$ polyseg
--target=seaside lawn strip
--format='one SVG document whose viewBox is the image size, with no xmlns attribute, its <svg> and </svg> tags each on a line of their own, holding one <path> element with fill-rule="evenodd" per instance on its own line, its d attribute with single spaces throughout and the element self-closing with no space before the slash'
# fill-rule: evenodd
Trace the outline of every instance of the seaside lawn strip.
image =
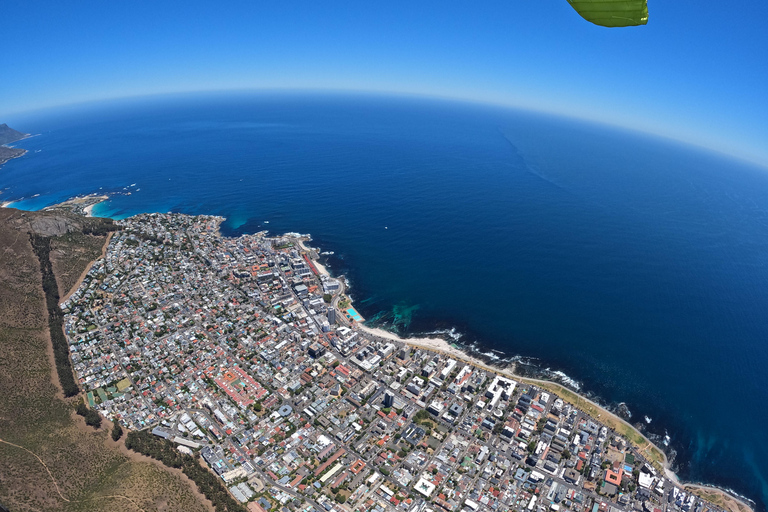
<svg viewBox="0 0 768 512">
<path fill-rule="evenodd" d="M 552 382 L 532 381 L 521 377 L 523 381 L 531 382 L 558 395 L 565 400 L 570 402 L 583 411 L 621 435 L 627 438 L 644 457 L 656 465 L 658 470 L 663 470 L 666 463 L 666 457 L 663 452 L 637 430 L 608 411 L 583 398 L 578 394 L 561 385 Z"/>
</svg>

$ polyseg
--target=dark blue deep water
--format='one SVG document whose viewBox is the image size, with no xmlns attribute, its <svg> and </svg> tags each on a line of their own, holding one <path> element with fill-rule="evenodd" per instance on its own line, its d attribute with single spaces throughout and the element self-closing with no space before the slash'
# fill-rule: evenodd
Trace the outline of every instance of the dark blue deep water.
<svg viewBox="0 0 768 512">
<path fill-rule="evenodd" d="M 597 125 L 527 112 L 411 98 L 332 95 L 316 96 L 244 94 L 154 98 L 72 108 L 3 120 L 15 128 L 41 135 L 17 144 L 30 152 L 0 168 L 0 199 L 29 198 L 16 206 L 33 210 L 83 193 L 132 191 L 97 207 L 99 215 L 119 217 L 150 211 L 220 214 L 228 218 L 223 231 L 232 235 L 260 230 L 309 232 L 321 249 L 336 252 L 328 261 L 333 272 L 347 274 L 360 312 L 376 323 L 413 334 L 455 328 L 464 343 L 497 357 L 522 356 L 540 368 L 562 371 L 607 404 L 627 403 L 634 423 L 649 415 L 648 434 L 671 437 L 675 469 L 683 479 L 716 484 L 749 496 L 765 511 L 768 495 L 768 170 L 669 141 Z"/>
</svg>

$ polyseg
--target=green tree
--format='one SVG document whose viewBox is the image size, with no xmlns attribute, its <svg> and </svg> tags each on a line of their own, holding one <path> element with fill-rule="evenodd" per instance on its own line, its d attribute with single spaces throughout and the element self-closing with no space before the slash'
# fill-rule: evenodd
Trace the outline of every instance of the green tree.
<svg viewBox="0 0 768 512">
<path fill-rule="evenodd" d="M 84 417 L 88 412 L 88 408 L 85 404 L 84 402 L 80 401 L 77 406 L 76 411 L 77 414 Z"/>
<path fill-rule="evenodd" d="M 102 422 L 102 418 L 95 410 L 89 409 L 85 416 L 85 421 L 87 425 L 92 426 L 96 429 L 100 428 Z"/>
<path fill-rule="evenodd" d="M 114 420 L 112 429 L 111 434 L 113 441 L 117 441 L 121 438 L 123 434 L 123 430 L 118 421 Z"/>
</svg>

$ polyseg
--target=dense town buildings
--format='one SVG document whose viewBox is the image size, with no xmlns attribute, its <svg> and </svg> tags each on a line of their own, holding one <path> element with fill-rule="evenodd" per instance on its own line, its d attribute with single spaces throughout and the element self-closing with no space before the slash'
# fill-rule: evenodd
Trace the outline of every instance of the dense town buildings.
<svg viewBox="0 0 768 512">
<path fill-rule="evenodd" d="M 681 490 L 622 437 L 555 394 L 447 355 L 367 334 L 355 326 L 359 315 L 342 299 L 343 283 L 321 274 L 296 233 L 270 239 L 265 232 L 228 239 L 218 234 L 221 217 L 147 213 L 121 222 L 124 229 L 113 236 L 105 257 L 94 264 L 78 291 L 63 304 L 73 365 L 91 406 L 131 429 L 146 429 L 177 444 L 185 453 L 196 451 L 225 482 L 233 496 L 253 510 L 352 511 L 466 511 L 683 512 L 718 511 L 717 507 Z"/>
</svg>

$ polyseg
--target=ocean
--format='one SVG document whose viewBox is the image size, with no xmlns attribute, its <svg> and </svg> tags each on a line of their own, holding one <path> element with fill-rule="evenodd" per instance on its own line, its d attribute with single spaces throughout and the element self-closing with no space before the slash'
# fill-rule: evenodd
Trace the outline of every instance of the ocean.
<svg viewBox="0 0 768 512">
<path fill-rule="evenodd" d="M 716 484 L 747 496 L 765 512 L 768 491 L 768 170 L 713 152 L 645 134 L 529 111 L 421 98 L 346 94 L 238 93 L 154 97 L 64 108 L 2 119 L 15 129 L 40 135 L 15 144 L 30 151 L 0 168 L 0 201 L 23 199 L 13 206 L 33 210 L 82 194 L 105 192 L 115 194 L 94 213 L 119 218 L 150 211 L 222 215 L 227 236 L 259 231 L 311 233 L 314 245 L 335 254 L 326 256 L 331 272 L 347 276 L 356 306 L 369 323 L 410 335 L 439 332 L 494 361 L 518 361 L 526 371 L 563 378 L 612 409 L 622 403 L 655 441 L 669 435 L 673 468 L 683 480 Z"/>
</svg>

